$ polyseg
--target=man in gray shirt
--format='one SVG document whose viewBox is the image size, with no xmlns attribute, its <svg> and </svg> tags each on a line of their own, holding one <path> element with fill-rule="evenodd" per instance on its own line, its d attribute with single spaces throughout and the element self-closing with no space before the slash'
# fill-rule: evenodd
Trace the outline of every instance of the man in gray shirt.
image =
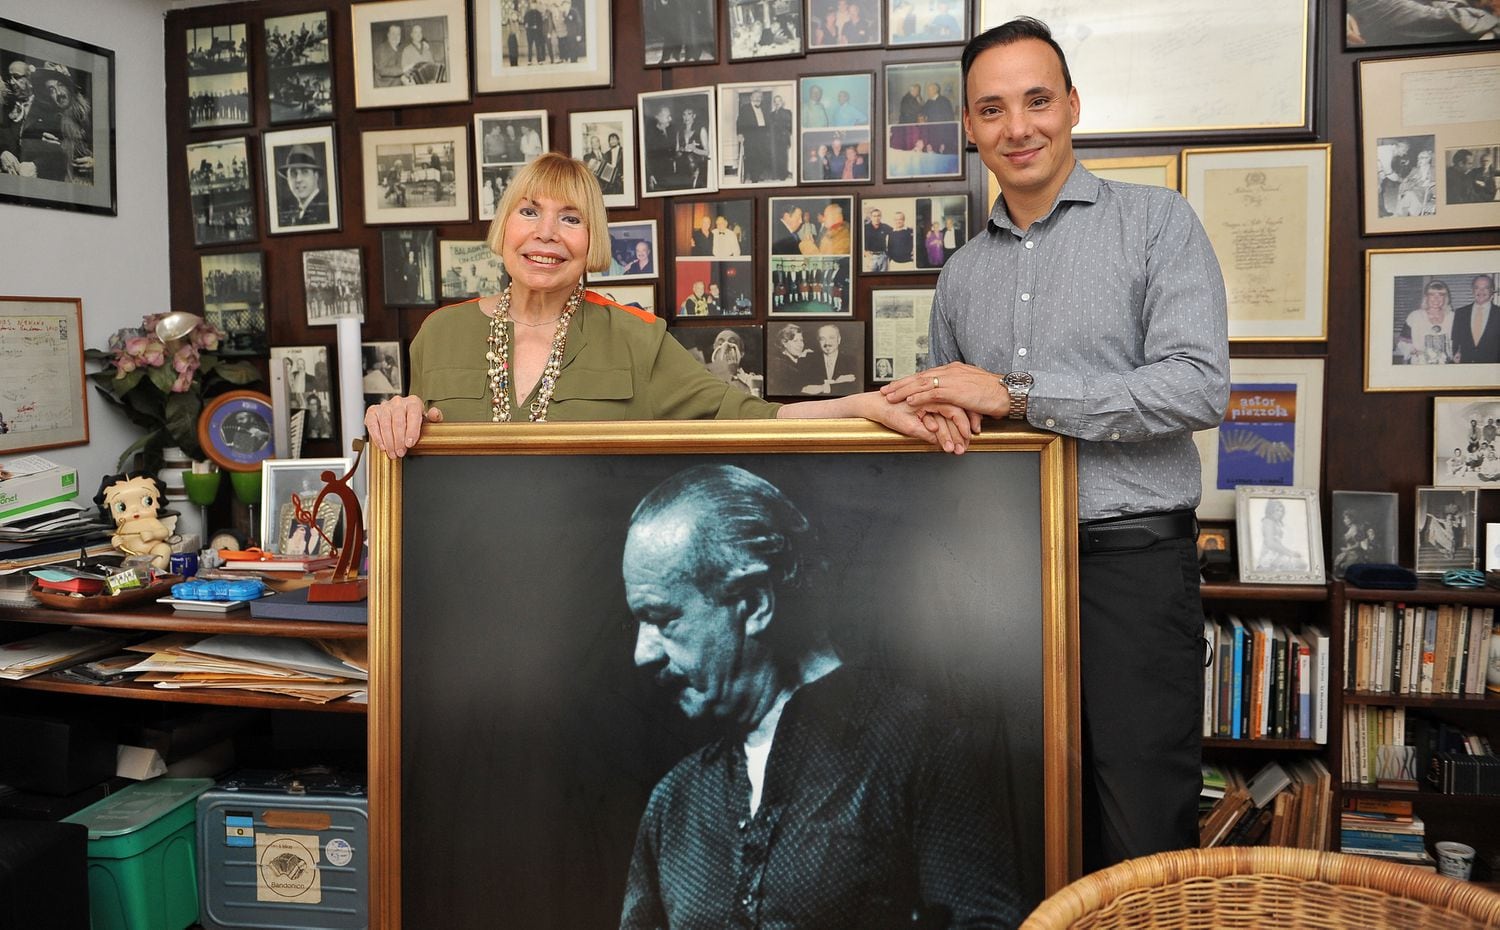
<svg viewBox="0 0 1500 930">
<path fill-rule="evenodd" d="M 1080 640 L 1085 764 L 1084 866 L 1094 869 L 1133 856 L 1197 845 L 1203 645 L 1193 511 L 1201 490 L 1200 464 L 1190 433 L 1220 424 L 1229 395 L 1226 299 L 1222 276 L 1206 234 L 1186 201 L 1172 190 L 1100 180 L 1075 161 L 1070 135 L 1081 110 L 1062 52 L 1043 23 L 1023 17 L 979 35 L 964 50 L 965 130 L 1003 189 L 984 229 L 947 261 L 938 283 L 930 329 L 933 368 L 883 387 L 888 400 L 935 409 L 953 403 L 976 415 L 1013 418 L 1078 439 Z"/>
</svg>

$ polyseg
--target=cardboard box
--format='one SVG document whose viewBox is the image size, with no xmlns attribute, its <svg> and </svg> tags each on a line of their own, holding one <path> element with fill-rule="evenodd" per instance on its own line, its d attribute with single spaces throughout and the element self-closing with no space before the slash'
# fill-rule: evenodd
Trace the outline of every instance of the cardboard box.
<svg viewBox="0 0 1500 930">
<path fill-rule="evenodd" d="M 35 474 L 13 477 L 0 482 L 0 520 L 35 510 L 45 506 L 74 499 L 79 495 L 78 477 L 76 468 L 58 466 Z"/>
</svg>

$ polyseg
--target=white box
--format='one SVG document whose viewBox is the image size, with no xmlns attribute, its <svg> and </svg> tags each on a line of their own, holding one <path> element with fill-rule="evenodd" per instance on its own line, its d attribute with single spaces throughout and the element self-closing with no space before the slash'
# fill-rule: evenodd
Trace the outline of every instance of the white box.
<svg viewBox="0 0 1500 930">
<path fill-rule="evenodd" d="M 37 473 L 13 477 L 0 482 L 0 520 L 35 510 L 45 506 L 77 498 L 79 494 L 77 469 L 60 466 Z"/>
</svg>

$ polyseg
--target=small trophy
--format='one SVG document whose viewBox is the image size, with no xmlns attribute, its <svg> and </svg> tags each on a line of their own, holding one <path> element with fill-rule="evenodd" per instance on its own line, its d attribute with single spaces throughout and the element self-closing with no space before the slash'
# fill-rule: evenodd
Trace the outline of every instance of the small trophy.
<svg viewBox="0 0 1500 930">
<path fill-rule="evenodd" d="M 316 581 L 308 588 L 308 602 L 354 602 L 366 600 L 369 579 L 358 575 L 364 540 L 363 522 L 358 497 L 348 483 L 359 468 L 365 443 L 365 439 L 354 439 L 353 444 L 356 455 L 350 470 L 340 478 L 327 469 L 319 475 L 325 486 L 319 493 L 311 509 L 311 514 L 319 513 L 324 498 L 331 492 L 341 500 L 344 516 L 344 532 L 333 574 L 329 580 Z"/>
</svg>

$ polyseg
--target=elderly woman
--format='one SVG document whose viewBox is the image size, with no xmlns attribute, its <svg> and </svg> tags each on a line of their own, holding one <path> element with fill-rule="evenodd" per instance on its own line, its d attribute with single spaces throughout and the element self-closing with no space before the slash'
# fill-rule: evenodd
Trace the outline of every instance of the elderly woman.
<svg viewBox="0 0 1500 930">
<path fill-rule="evenodd" d="M 581 162 L 551 152 L 526 165 L 513 179 L 491 225 L 487 242 L 500 256 L 512 280 L 506 291 L 440 309 L 428 318 L 411 345 L 411 395 L 392 398 L 366 410 L 366 425 L 374 446 L 397 458 L 417 442 L 423 422 L 461 421 L 560 420 L 586 421 L 644 419 L 865 417 L 903 433 L 940 444 L 947 451 L 962 451 L 977 425 L 960 409 L 919 417 L 911 407 L 871 393 L 780 406 L 757 399 L 713 377 L 667 333 L 665 323 L 650 314 L 615 303 L 585 288 L 584 272 L 604 269 L 609 262 L 606 214 L 598 183 Z"/>
</svg>

